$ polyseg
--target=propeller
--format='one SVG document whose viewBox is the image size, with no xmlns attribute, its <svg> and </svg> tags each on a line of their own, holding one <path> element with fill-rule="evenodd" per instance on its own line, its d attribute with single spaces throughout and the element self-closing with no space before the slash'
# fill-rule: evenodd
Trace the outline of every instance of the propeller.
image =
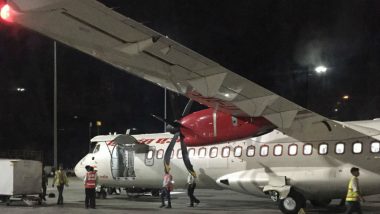
<svg viewBox="0 0 380 214">
<path fill-rule="evenodd" d="M 168 121 L 167 119 L 152 114 L 153 117 L 163 122 L 168 124 L 167 129 L 170 133 L 174 134 L 174 135 L 169 144 L 165 152 L 164 157 L 164 168 L 165 172 L 169 172 L 170 170 L 170 158 L 174 147 L 179 137 L 181 147 L 182 157 L 183 160 L 187 170 L 195 177 L 196 177 L 196 173 L 194 170 L 190 160 L 189 157 L 186 144 L 184 142 L 184 137 L 181 132 L 181 127 L 182 127 L 181 123 L 177 120 L 172 121 Z M 181 117 L 183 117 L 189 114 L 193 101 L 189 100 L 185 107 Z"/>
</svg>

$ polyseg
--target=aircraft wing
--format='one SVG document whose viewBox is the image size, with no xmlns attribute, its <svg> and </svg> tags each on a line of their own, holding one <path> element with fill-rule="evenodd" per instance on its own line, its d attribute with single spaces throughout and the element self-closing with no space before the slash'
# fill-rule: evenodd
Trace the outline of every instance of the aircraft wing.
<svg viewBox="0 0 380 214">
<path fill-rule="evenodd" d="M 81 51 L 114 66 L 172 91 L 179 93 L 207 106 L 241 117 L 258 117 L 263 116 L 277 126 L 279 130 L 290 136 L 302 141 L 333 140 L 371 136 L 380 134 L 375 130 L 357 131 L 343 124 L 336 122 L 304 108 L 227 69 L 219 64 L 193 51 L 125 16 L 116 12 L 95 0 L 7 0 L 12 9 L 10 18 L 14 22 Z"/>
</svg>

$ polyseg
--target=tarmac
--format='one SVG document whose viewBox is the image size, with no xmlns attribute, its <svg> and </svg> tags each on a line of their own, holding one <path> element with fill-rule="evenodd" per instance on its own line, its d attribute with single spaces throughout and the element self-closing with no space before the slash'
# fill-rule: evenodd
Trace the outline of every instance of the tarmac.
<svg viewBox="0 0 380 214">
<path fill-rule="evenodd" d="M 160 208 L 160 198 L 149 195 L 145 195 L 137 197 L 128 197 L 124 190 L 120 195 L 110 195 L 105 199 L 96 199 L 97 209 L 84 209 L 84 196 L 83 182 L 76 178 L 70 178 L 70 187 L 65 187 L 64 194 L 64 205 L 56 205 L 57 198 L 47 198 L 47 201 L 40 205 L 29 206 L 20 201 L 14 201 L 8 206 L 4 203 L 0 203 L 0 214 L 22 214 L 39 213 L 43 214 L 60 213 L 58 214 L 71 213 L 80 214 L 89 213 L 93 214 L 100 213 L 114 214 L 137 213 L 179 213 L 183 214 L 192 213 L 220 213 L 224 214 L 231 213 L 241 213 L 277 214 L 281 213 L 278 209 L 276 203 L 272 202 L 269 198 L 263 198 L 242 194 L 227 190 L 204 190 L 196 189 L 195 195 L 201 202 L 193 208 L 188 206 L 189 200 L 185 190 L 175 190 L 172 195 L 172 209 Z M 344 208 L 338 206 L 339 200 L 333 200 L 331 204 L 326 208 L 315 208 L 308 204 L 306 209 L 306 213 L 344 213 Z M 363 213 L 380 213 L 380 195 L 366 197 L 366 203 L 362 204 Z M 57 190 L 51 187 L 51 180 L 49 180 L 48 194 L 52 192 L 57 196 Z"/>
</svg>

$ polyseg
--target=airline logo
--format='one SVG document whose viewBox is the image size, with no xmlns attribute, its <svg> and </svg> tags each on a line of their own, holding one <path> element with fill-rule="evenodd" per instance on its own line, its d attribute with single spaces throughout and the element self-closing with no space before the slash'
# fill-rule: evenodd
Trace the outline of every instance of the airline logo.
<svg viewBox="0 0 380 214">
<path fill-rule="evenodd" d="M 170 143 L 170 142 L 172 138 L 143 138 L 136 140 L 141 144 L 161 144 Z M 113 141 L 110 141 L 106 142 L 106 144 L 108 147 L 112 147 L 116 146 L 116 143 Z M 180 139 L 177 139 L 176 143 L 180 142 Z"/>
<path fill-rule="evenodd" d="M 142 138 L 144 139 L 140 139 L 137 141 L 141 144 L 150 144 L 154 143 L 157 144 L 161 144 L 170 143 L 170 142 L 172 138 L 158 138 L 148 139 Z"/>
</svg>

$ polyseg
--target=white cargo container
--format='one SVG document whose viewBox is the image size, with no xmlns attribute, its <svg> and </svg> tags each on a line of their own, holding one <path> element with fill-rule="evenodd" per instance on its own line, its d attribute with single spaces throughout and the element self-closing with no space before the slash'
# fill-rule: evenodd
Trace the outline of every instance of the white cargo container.
<svg viewBox="0 0 380 214">
<path fill-rule="evenodd" d="M 7 196 L 28 195 L 39 194 L 41 193 L 42 175 L 42 163 L 38 161 L 29 160 L 9 159 L 0 159 L 0 195 Z"/>
</svg>

